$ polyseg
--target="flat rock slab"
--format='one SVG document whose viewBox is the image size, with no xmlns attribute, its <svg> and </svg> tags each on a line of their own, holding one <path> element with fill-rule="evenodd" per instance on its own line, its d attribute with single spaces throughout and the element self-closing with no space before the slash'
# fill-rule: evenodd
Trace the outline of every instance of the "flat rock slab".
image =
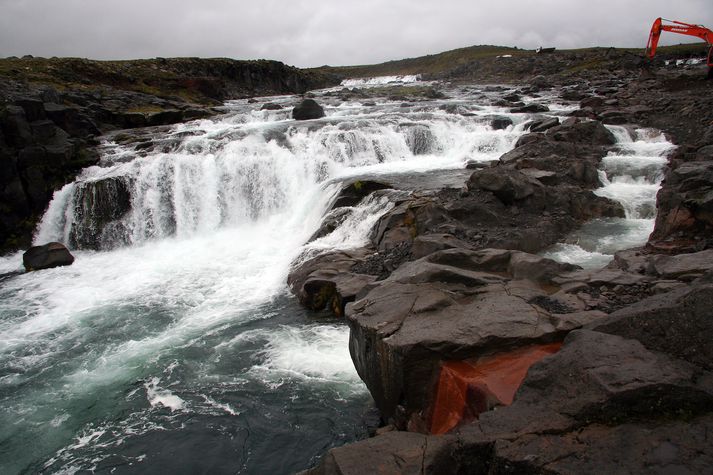
<svg viewBox="0 0 713 475">
<path fill-rule="evenodd" d="M 693 474 L 708 473 L 713 465 L 713 448 L 708 435 L 713 429 L 713 416 L 706 416 L 687 422 L 682 421 L 648 424 L 625 424 L 618 426 L 592 425 L 577 431 L 564 434 L 543 435 L 527 435 L 512 441 L 498 440 L 495 445 L 491 469 L 495 473 L 544 473 L 561 474 L 584 473 L 660 473 Z"/>
<path fill-rule="evenodd" d="M 479 421 L 461 427 L 458 431 L 441 436 L 394 432 L 332 450 L 314 473 L 358 474 L 366 466 L 371 473 L 527 473 L 706 473 L 713 462 L 713 448 L 708 437 L 713 429 L 713 380 L 710 373 L 686 362 L 647 349 L 637 341 L 588 330 L 577 330 L 568 336 L 561 351 L 532 365 L 511 406 L 481 414 Z M 370 450 L 368 461 L 359 459 Z"/>
<path fill-rule="evenodd" d="M 387 279 L 373 284 L 354 302 L 347 306 L 347 318 L 351 329 L 350 350 L 358 372 L 369 388 L 384 418 L 394 418 L 397 424 L 418 426 L 424 423 L 442 360 L 469 358 L 528 345 L 559 340 L 566 332 L 603 315 L 596 311 L 588 316 L 584 308 L 571 308 L 570 303 L 548 296 L 558 288 L 551 282 L 561 273 L 571 271 L 572 266 L 522 252 L 490 249 L 473 251 L 455 248 L 436 252 L 424 258 L 404 264 Z"/>
<path fill-rule="evenodd" d="M 665 353 L 690 362 L 708 370 L 713 370 L 713 346 L 710 339 L 713 334 L 713 283 L 706 279 L 691 285 L 686 285 L 675 290 L 648 298 L 612 314 L 608 317 L 592 324 L 588 327 L 597 331 L 619 335 L 628 338 L 634 338 L 651 350 Z"/>
</svg>

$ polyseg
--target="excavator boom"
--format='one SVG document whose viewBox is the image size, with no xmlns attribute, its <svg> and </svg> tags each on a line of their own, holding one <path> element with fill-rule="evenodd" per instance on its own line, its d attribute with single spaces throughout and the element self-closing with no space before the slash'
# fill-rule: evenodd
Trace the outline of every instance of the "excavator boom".
<svg viewBox="0 0 713 475">
<path fill-rule="evenodd" d="M 654 22 L 651 29 L 646 49 L 646 55 L 651 59 L 654 57 L 660 36 L 662 31 L 667 31 L 675 33 L 698 37 L 705 41 L 710 46 L 708 54 L 707 63 L 709 67 L 713 68 L 713 31 L 701 25 L 690 24 L 678 21 L 666 20 L 658 17 Z M 663 21 L 666 21 L 672 24 L 664 24 Z"/>
</svg>

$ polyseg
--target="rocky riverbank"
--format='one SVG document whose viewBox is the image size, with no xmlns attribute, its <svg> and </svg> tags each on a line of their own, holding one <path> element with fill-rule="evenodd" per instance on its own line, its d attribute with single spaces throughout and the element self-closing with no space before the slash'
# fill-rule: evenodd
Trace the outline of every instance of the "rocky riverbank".
<svg viewBox="0 0 713 475">
<path fill-rule="evenodd" d="M 345 318 L 351 329 L 350 348 L 354 364 L 374 397 L 384 423 L 376 437 L 329 451 L 314 473 L 449 473 L 562 473 L 604 471 L 705 471 L 713 457 L 707 438 L 713 392 L 709 340 L 713 269 L 711 226 L 713 119 L 712 86 L 704 71 L 647 67 L 631 52 L 597 50 L 537 56 L 527 53 L 485 59 L 432 76 L 452 80 L 460 98 L 437 109 L 435 116 L 472 117 L 474 104 L 533 115 L 515 148 L 492 162 L 474 160 L 463 170 L 358 177 L 347 181 L 313 239 L 331 234 L 349 214 L 345 211 L 366 203 L 386 209 L 373 227 L 368 243 L 360 248 L 301 255 L 287 283 L 304 307 Z M 108 63 L 28 58 L 5 62 L 0 135 L 2 234 L 9 248 L 24 244 L 54 190 L 95 160 L 96 135 L 125 128 L 139 128 L 133 133 L 113 136 L 117 143 L 132 144 L 135 158 L 154 151 L 177 151 L 183 137 L 159 137 L 144 128 L 214 114 L 219 100 L 256 94 L 299 92 L 335 81 L 268 62 L 238 63 L 225 60 L 166 60 Z M 618 125 L 634 136 L 638 126 L 662 129 L 677 145 L 658 196 L 656 227 L 644 247 L 619 252 L 604 269 L 585 269 L 543 258 L 543 251 L 594 219 L 625 216 L 622 204 L 597 194 L 604 156 L 616 149 L 616 139 L 607 125 Z M 96 249 L 123 245 L 121 227 L 131 206 L 128 178 L 117 176 L 76 184 L 75 227 L 67 232 L 71 247 Z M 433 102 L 448 96 L 449 90 L 436 83 L 416 88 L 357 88 L 334 90 L 316 98 L 335 110 L 355 99 L 363 108 L 376 107 L 375 98 L 394 108 L 434 117 Z M 412 156 L 433 154 L 433 130 L 390 109 L 389 124 Z M 359 123 L 340 125 L 339 114 L 299 126 L 305 132 L 332 126 L 335 145 L 350 153 L 349 134 Z M 260 132 L 265 144 L 290 151 L 291 124 L 279 123 Z M 241 104 L 285 117 L 299 99 L 290 97 L 281 104 Z M 513 122 L 493 112 L 488 132 L 509 127 Z M 567 113 L 550 114 L 543 98 L 564 103 Z M 522 83 L 518 86 L 474 86 L 471 81 Z M 381 148 L 369 142 L 378 160 Z"/>
<path fill-rule="evenodd" d="M 326 74 L 306 72 L 275 61 L 238 61 L 227 59 L 174 58 L 126 61 L 95 61 L 77 58 L 42 58 L 24 57 L 0 59 L 0 210 L 0 252 L 28 247 L 36 223 L 56 190 L 73 179 L 80 170 L 97 162 L 97 137 L 110 131 L 166 125 L 219 114 L 224 100 L 278 94 L 303 93 L 312 89 L 338 84 L 338 80 Z"/>
<path fill-rule="evenodd" d="M 612 70 L 531 78 L 530 83 L 499 103 L 521 108 L 520 96 L 555 91 L 562 99 L 580 103 L 563 122 L 539 123 L 497 162 L 472 172 L 459 188 L 431 188 L 396 196 L 394 207 L 375 224 L 370 244 L 361 249 L 322 254 L 295 267 L 288 283 L 305 306 L 344 315 L 351 329 L 350 350 L 359 374 L 368 386 L 386 424 L 374 438 L 332 450 L 312 473 L 565 473 L 670 471 L 703 474 L 713 461 L 713 452 L 706 435 L 712 422 L 713 360 L 707 341 L 713 333 L 710 304 L 713 299 L 710 200 L 712 187 L 713 86 L 701 70 L 634 69 L 632 61 Z M 656 226 L 645 247 L 619 252 L 607 268 L 587 271 L 535 255 L 591 218 L 622 215 L 619 205 L 591 193 L 599 184 L 597 168 L 614 141 L 603 124 L 655 127 L 665 131 L 678 147 L 670 158 L 658 199 Z M 399 188 L 398 182 L 358 183 L 364 197 L 390 193 L 383 188 Z M 359 200 L 350 184 L 325 221 L 322 233 L 330 232 L 342 199 Z"/>
</svg>

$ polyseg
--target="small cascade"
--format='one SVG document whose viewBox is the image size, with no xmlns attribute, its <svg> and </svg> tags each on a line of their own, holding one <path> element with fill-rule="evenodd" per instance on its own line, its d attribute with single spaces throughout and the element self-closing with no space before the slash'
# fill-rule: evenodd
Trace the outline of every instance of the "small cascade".
<svg viewBox="0 0 713 475">
<path fill-rule="evenodd" d="M 620 126 L 607 126 L 617 139 L 617 147 L 602 159 L 599 174 L 602 187 L 594 191 L 595 194 L 618 201 L 625 210 L 625 218 L 613 218 L 592 220 L 568 238 L 566 243 L 553 246 L 544 255 L 559 261 L 577 264 L 587 268 L 596 268 L 604 266 L 613 258 L 613 254 L 619 250 L 644 245 L 653 229 L 656 211 L 656 196 L 663 177 L 663 169 L 667 161 L 667 156 L 674 147 L 661 132 L 653 129 L 637 129 L 633 130 Z"/>
<path fill-rule="evenodd" d="M 467 160 L 492 160 L 511 148 L 522 131 L 522 123 L 504 130 L 492 130 L 488 112 L 466 116 L 450 114 L 432 106 L 428 109 L 404 113 L 390 105 L 377 110 L 355 107 L 347 115 L 337 106 L 333 118 L 301 123 L 286 119 L 260 121 L 253 111 L 239 111 L 218 122 L 204 121 L 179 126 L 166 136 L 155 138 L 153 147 L 142 141 L 139 151 L 130 145 L 110 144 L 100 166 L 85 170 L 80 179 L 57 192 L 36 233 L 35 242 L 60 241 L 75 249 L 108 249 L 171 237 L 184 238 L 266 220 L 304 205 L 300 199 L 328 181 L 372 170 L 382 173 L 462 167 Z"/>
<path fill-rule="evenodd" d="M 397 75 L 393 76 L 383 76 L 368 78 L 364 78 L 346 79 L 341 82 L 341 87 L 352 87 L 379 86 L 399 84 L 411 84 L 420 82 L 422 76 L 418 75 Z"/>
</svg>

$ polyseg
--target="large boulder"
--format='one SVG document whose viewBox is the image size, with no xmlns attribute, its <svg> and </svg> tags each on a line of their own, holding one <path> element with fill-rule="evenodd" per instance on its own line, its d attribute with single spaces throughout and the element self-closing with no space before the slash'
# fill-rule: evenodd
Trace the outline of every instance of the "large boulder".
<svg viewBox="0 0 713 475">
<path fill-rule="evenodd" d="M 378 190 L 393 188 L 389 184 L 371 180 L 355 180 L 342 188 L 342 190 L 337 197 L 335 202 L 332 208 L 345 207 L 350 207 L 355 206 L 362 201 L 365 197 Z"/>
<path fill-rule="evenodd" d="M 598 176 L 598 169 L 601 159 L 606 155 L 608 148 L 616 143 L 616 139 L 610 131 L 599 122 L 594 121 L 582 122 L 570 122 L 556 125 L 554 121 L 539 124 L 545 128 L 544 133 L 536 132 L 525 135 L 518 140 L 514 149 L 500 156 L 501 163 L 511 168 L 540 170 L 554 173 L 545 184 L 558 185 L 566 184 L 593 190 L 601 185 Z M 536 122 L 535 126 L 540 127 Z"/>
<path fill-rule="evenodd" d="M 404 124 L 401 127 L 406 137 L 406 142 L 409 148 L 414 155 L 421 155 L 433 153 L 438 149 L 438 145 L 437 140 L 430 128 L 428 126 L 421 124 Z"/>
<path fill-rule="evenodd" d="M 548 246 L 561 240 L 585 220 L 605 216 L 623 217 L 624 212 L 620 204 L 606 198 L 596 196 L 590 191 L 572 186 L 543 186 L 549 177 L 497 166 L 475 172 L 464 190 L 445 189 L 433 194 L 414 194 L 400 201 L 377 221 L 371 237 L 372 243 L 380 252 L 388 250 L 405 243 L 411 244 L 416 237 L 431 234 L 449 234 L 476 248 L 494 247 L 532 252 L 539 252 Z"/>
<path fill-rule="evenodd" d="M 529 130 L 532 133 L 543 132 L 556 126 L 560 124 L 559 118 L 555 117 L 550 118 L 545 118 L 536 120 L 531 123 Z"/>
<path fill-rule="evenodd" d="M 662 187 L 657 194 L 657 216 L 654 230 L 649 239 L 649 246 L 656 250 L 675 253 L 697 251 L 713 247 L 713 161 L 692 161 L 690 162 L 674 162 L 672 167 L 667 172 Z"/>
<path fill-rule="evenodd" d="M 540 113 L 549 111 L 549 107 L 542 104 L 531 103 L 533 104 L 528 104 L 523 106 L 512 108 L 509 112 L 516 113 Z"/>
<path fill-rule="evenodd" d="M 482 170 L 473 173 L 468 183 L 468 189 L 476 188 L 492 192 L 496 196 L 505 204 L 509 205 L 526 198 L 534 193 L 537 186 L 542 186 L 539 182 L 532 180 L 526 175 L 516 170 L 505 169 L 496 167 Z"/>
<path fill-rule="evenodd" d="M 491 127 L 495 130 L 502 130 L 508 127 L 513 125 L 513 120 L 508 117 L 497 117 L 491 120 Z"/>
<path fill-rule="evenodd" d="M 304 99 L 301 103 L 294 107 L 292 113 L 292 117 L 296 120 L 305 120 L 316 119 L 324 117 L 325 115 L 324 109 L 313 99 Z"/>
<path fill-rule="evenodd" d="M 581 306 L 566 297 L 560 301 L 548 294 L 558 287 L 552 282 L 559 274 L 574 270 L 572 265 L 558 263 L 541 257 L 514 251 L 490 249 L 475 251 L 454 248 L 436 252 L 418 260 L 403 264 L 386 279 L 368 286 L 347 309 L 346 314 L 351 329 L 350 351 L 358 372 L 369 388 L 383 416 L 392 419 L 399 426 L 424 427 L 440 362 L 444 360 L 474 357 L 512 347 L 556 340 L 561 333 L 599 316 L 600 312 L 591 312 L 590 320 Z"/>
<path fill-rule="evenodd" d="M 710 310 L 713 305 L 713 283 L 702 281 L 683 286 L 673 291 L 653 296 L 613 313 L 605 319 L 590 326 L 594 330 L 637 340 L 650 350 L 671 355 L 709 370 L 713 370 L 713 350 L 708 339 L 713 332 L 713 321 Z"/>
<path fill-rule="evenodd" d="M 288 284 L 292 292 L 296 295 L 303 306 L 314 311 L 328 310 L 335 316 L 343 317 L 345 307 L 348 303 L 354 301 L 358 293 L 376 280 L 376 276 L 351 270 L 355 265 L 365 259 L 369 252 L 365 250 L 353 250 L 351 251 L 335 251 L 323 253 L 311 258 L 295 264 L 288 277 Z"/>
<path fill-rule="evenodd" d="M 23 255 L 23 264 L 27 272 L 38 270 L 70 265 L 74 262 L 74 258 L 67 248 L 62 244 L 58 242 L 51 242 L 44 245 L 34 246 L 27 250 Z"/>
<path fill-rule="evenodd" d="M 705 473 L 713 460 L 713 452 L 707 436 L 713 428 L 711 375 L 690 364 L 647 349 L 637 341 L 599 332 L 580 330 L 570 334 L 559 352 L 532 365 L 512 405 L 482 414 L 479 420 L 445 436 L 421 435 L 403 432 L 388 432 L 371 439 L 331 450 L 312 474 L 359 474 L 364 466 L 375 472 L 382 468 L 399 473 L 539 473 L 558 474 L 610 472 L 615 473 Z"/>
</svg>

